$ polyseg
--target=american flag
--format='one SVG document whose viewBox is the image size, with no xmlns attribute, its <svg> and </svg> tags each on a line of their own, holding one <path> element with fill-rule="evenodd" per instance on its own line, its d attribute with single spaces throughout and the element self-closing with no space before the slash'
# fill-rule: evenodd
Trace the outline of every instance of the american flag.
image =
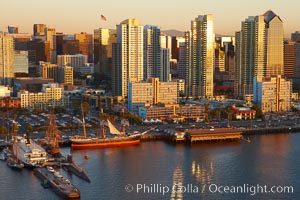
<svg viewBox="0 0 300 200">
<path fill-rule="evenodd" d="M 107 21 L 106 17 L 103 15 L 101 15 L 101 20 L 106 21 Z"/>
</svg>

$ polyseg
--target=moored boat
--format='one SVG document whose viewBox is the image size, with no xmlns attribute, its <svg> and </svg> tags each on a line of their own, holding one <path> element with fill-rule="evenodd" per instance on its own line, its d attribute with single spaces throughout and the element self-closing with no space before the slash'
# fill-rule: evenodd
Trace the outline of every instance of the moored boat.
<svg viewBox="0 0 300 200">
<path fill-rule="evenodd" d="M 125 127 L 129 125 L 128 121 L 124 120 L 121 121 L 122 131 L 120 131 L 112 124 L 110 120 L 103 121 L 100 121 L 101 136 L 97 137 L 87 137 L 86 135 L 85 120 L 84 114 L 82 111 L 83 121 L 82 119 L 83 125 L 83 136 L 78 135 L 70 137 L 71 145 L 72 149 L 92 148 L 96 148 L 117 147 L 135 145 L 139 144 L 140 140 L 141 134 L 137 133 L 138 134 L 128 135 L 126 134 Z M 108 126 L 109 130 L 109 134 L 107 136 L 105 133 L 105 127 Z"/>
<path fill-rule="evenodd" d="M 14 136 L 12 140 L 12 145 L 13 153 L 25 166 L 30 167 L 36 167 L 45 165 L 45 164 L 47 160 L 47 154 L 45 150 L 39 145 L 34 141 L 31 139 L 18 136 Z"/>
<path fill-rule="evenodd" d="M 13 169 L 20 170 L 24 168 L 24 164 L 19 162 L 18 160 L 13 158 L 14 157 L 9 157 L 6 161 L 7 165 Z"/>
<path fill-rule="evenodd" d="M 103 132 L 101 137 L 86 137 L 86 133 L 84 136 L 74 136 L 70 138 L 71 142 L 72 142 L 71 146 L 73 149 L 88 148 L 99 148 L 114 147 L 127 146 L 132 145 L 136 145 L 140 143 L 140 138 L 141 134 L 136 134 L 128 136 L 125 132 L 122 132 L 117 129 L 109 120 L 107 120 L 107 124 L 109 128 L 110 134 L 111 137 L 106 136 L 104 133 L 104 127 L 102 127 Z M 85 132 L 85 127 L 84 130 Z"/>
<path fill-rule="evenodd" d="M 34 173 L 42 182 L 42 183 L 48 186 L 49 185 L 52 190 L 58 195 L 63 198 L 68 199 L 76 199 L 80 198 L 80 191 L 66 178 L 62 176 L 57 172 L 55 171 L 54 173 L 45 168 L 36 168 L 34 169 Z"/>
<path fill-rule="evenodd" d="M 17 147 L 14 152 L 14 147 L 15 149 L 14 145 L 11 146 L 11 147 L 14 153 L 15 151 L 15 154 L 10 154 L 12 155 L 8 156 L 6 161 L 7 165 L 13 169 L 20 170 L 24 168 L 24 164 L 18 159 L 18 149 Z"/>
</svg>

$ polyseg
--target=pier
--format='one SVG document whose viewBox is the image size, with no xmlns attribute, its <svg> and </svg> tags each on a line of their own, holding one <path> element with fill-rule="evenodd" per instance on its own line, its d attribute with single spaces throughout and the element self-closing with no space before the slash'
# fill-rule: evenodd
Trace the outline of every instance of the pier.
<svg viewBox="0 0 300 200">
<path fill-rule="evenodd" d="M 170 141 L 174 143 L 188 143 L 190 144 L 199 142 L 214 141 L 236 140 L 237 140 L 241 139 L 242 135 L 242 130 L 238 129 L 226 128 L 219 128 L 217 129 L 186 129 L 181 131 L 179 130 L 167 130 L 166 132 L 168 133 L 166 137 L 168 141 Z"/>
<path fill-rule="evenodd" d="M 194 130 L 186 130 L 186 138 L 189 143 L 203 142 L 206 141 L 216 141 L 235 140 L 240 140 L 242 136 L 242 130 L 229 128 L 222 128 L 218 129 L 214 129 Z"/>
<path fill-rule="evenodd" d="M 0 142 L 0 150 L 4 149 L 5 148 L 10 146 L 11 144 L 8 142 L 2 141 L 4 142 Z"/>
<path fill-rule="evenodd" d="M 63 157 L 62 157 L 58 159 L 54 159 L 54 161 L 48 161 L 46 164 L 46 166 L 50 166 L 61 167 L 68 172 L 75 175 L 79 178 L 88 182 L 92 182 L 91 181 L 84 169 L 78 166 L 73 160 L 71 155 L 67 155 L 69 156 L 67 158 Z"/>
</svg>

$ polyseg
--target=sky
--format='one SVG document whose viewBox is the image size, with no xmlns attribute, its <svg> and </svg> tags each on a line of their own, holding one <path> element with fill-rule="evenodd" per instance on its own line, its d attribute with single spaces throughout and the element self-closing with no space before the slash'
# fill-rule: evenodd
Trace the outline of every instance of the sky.
<svg viewBox="0 0 300 200">
<path fill-rule="evenodd" d="M 92 33 L 95 28 L 110 28 L 115 29 L 117 24 L 126 19 L 131 18 L 137 18 L 144 26 L 146 24 L 159 26 L 162 30 L 175 29 L 181 31 L 186 31 L 190 29 L 190 21 L 199 15 L 212 14 L 214 18 L 214 28 L 216 34 L 234 35 L 234 32 L 240 30 L 241 22 L 249 16 L 261 15 L 268 10 L 272 10 L 284 21 L 285 37 L 290 37 L 291 32 L 300 31 L 300 19 L 299 15 L 300 1 L 294 0 L 228 0 L 149 0 L 75 0 L 0 0 L 0 30 L 6 30 L 7 25 L 17 25 L 21 33 L 32 33 L 33 25 L 39 23 L 56 28 L 56 31 L 70 34 L 83 32 Z M 100 21 L 101 14 L 107 18 L 107 21 Z"/>
</svg>

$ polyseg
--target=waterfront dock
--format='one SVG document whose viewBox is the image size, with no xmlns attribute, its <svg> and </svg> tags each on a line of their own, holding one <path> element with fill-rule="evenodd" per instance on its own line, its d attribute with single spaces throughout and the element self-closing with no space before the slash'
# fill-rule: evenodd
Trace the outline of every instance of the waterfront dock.
<svg viewBox="0 0 300 200">
<path fill-rule="evenodd" d="M 167 130 L 163 132 L 167 133 L 165 135 L 165 139 L 173 143 L 184 143 L 191 144 L 199 142 L 216 141 L 217 141 L 238 140 L 242 138 L 242 130 L 238 129 L 228 128 L 219 128 L 215 129 L 186 129 L 180 130 L 182 129 L 174 130 Z"/>
<path fill-rule="evenodd" d="M 240 140 L 242 136 L 242 130 L 229 128 L 219 128 L 217 129 L 198 129 L 186 130 L 185 133 L 186 138 L 187 142 L 193 144 L 191 143 L 210 141 L 216 141 L 235 140 Z"/>
<path fill-rule="evenodd" d="M 12 146 L 11 145 L 11 143 L 3 141 L 1 141 L 0 144 L 0 150 L 4 149 L 4 148 Z"/>
<path fill-rule="evenodd" d="M 63 165 L 64 168 L 69 172 L 84 180 L 88 182 L 92 182 L 91 181 L 84 169 L 80 167 L 77 165 L 76 164 L 73 160 L 72 156 L 70 155 L 68 155 L 67 158 L 67 163 L 68 163 L 67 165 Z"/>
<path fill-rule="evenodd" d="M 53 160 L 55 161 L 48 161 L 46 164 L 46 166 L 50 166 L 61 167 L 68 172 L 77 176 L 77 177 L 82 179 L 88 182 L 92 182 L 91 181 L 84 169 L 80 167 L 73 161 L 72 156 L 68 155 L 68 158 L 62 157 L 58 159 Z"/>
<path fill-rule="evenodd" d="M 50 187 L 56 194 L 65 199 L 76 199 L 80 198 L 80 192 L 69 180 L 65 178 L 60 175 L 56 175 L 57 172 L 50 172 L 48 169 L 44 168 L 36 168 L 33 170 L 35 175 L 41 180 L 43 184 L 49 184 Z"/>
</svg>

